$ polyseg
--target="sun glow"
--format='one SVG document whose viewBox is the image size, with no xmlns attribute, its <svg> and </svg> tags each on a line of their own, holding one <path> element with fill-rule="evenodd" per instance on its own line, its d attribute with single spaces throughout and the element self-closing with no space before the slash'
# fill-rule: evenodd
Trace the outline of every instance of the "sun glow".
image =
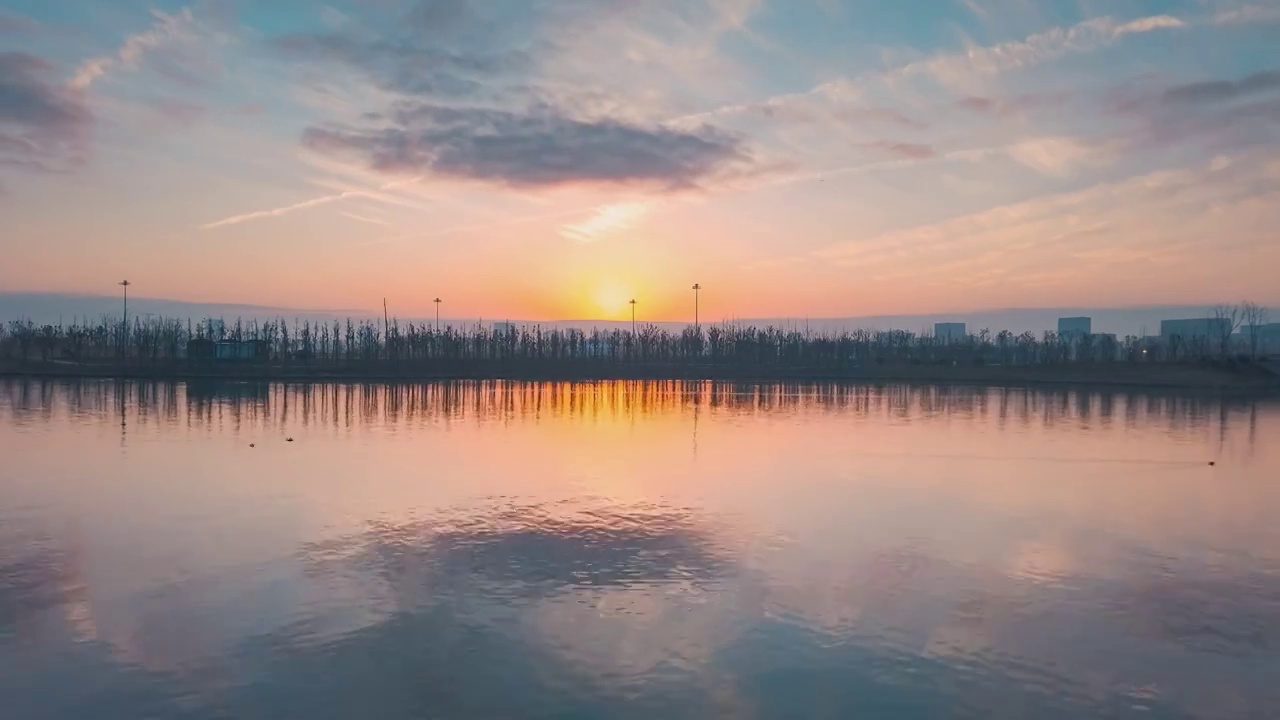
<svg viewBox="0 0 1280 720">
<path fill-rule="evenodd" d="M 613 280 L 607 280 L 598 284 L 594 292 L 593 297 L 597 312 L 601 313 L 602 319 L 618 319 L 628 315 L 628 303 L 631 298 L 627 287 L 621 283 Z"/>
</svg>

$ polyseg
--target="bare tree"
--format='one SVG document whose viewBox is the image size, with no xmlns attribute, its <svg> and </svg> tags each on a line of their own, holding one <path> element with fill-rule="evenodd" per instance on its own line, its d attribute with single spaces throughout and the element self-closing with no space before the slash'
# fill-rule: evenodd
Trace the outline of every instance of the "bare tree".
<svg viewBox="0 0 1280 720">
<path fill-rule="evenodd" d="M 1241 312 L 1249 343 L 1251 358 L 1256 358 L 1258 353 L 1258 347 L 1263 325 L 1268 322 L 1268 312 L 1266 308 L 1255 303 L 1246 301 L 1241 306 Z"/>
<path fill-rule="evenodd" d="M 1240 326 L 1241 306 L 1222 303 L 1214 307 L 1213 317 L 1216 322 L 1213 330 L 1217 335 L 1220 355 L 1225 358 L 1228 354 L 1231 337 Z"/>
</svg>

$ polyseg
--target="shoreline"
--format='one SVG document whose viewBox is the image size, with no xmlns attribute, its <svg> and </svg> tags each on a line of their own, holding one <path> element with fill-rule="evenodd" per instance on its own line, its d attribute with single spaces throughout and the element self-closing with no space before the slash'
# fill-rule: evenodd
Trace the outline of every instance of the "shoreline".
<svg viewBox="0 0 1280 720">
<path fill-rule="evenodd" d="M 63 379 L 109 379 L 187 382 L 196 381 L 279 382 L 287 383 L 374 382 L 379 383 L 472 381 L 555 382 L 652 381 L 771 383 L 885 383 L 992 386 L 997 387 L 1089 387 L 1101 389 L 1173 390 L 1238 395 L 1280 395 L 1280 374 L 1263 367 L 1230 368 L 1201 364 L 1138 364 L 1018 366 L 968 366 L 958 367 L 915 365 L 874 366 L 837 370 L 794 368 L 739 368 L 719 366 L 660 366 L 628 365 L 550 366 L 515 368 L 485 363 L 469 363 L 431 369 L 383 367 L 313 369 L 296 366 L 227 365 L 221 366 L 76 364 L 52 362 L 19 366 L 0 365 L 0 378 Z"/>
</svg>

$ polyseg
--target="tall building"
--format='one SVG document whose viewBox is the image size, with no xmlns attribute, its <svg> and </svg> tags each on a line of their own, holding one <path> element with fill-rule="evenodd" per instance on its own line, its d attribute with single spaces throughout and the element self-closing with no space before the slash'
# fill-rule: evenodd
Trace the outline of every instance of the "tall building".
<svg viewBox="0 0 1280 720">
<path fill-rule="evenodd" d="M 1082 336 L 1092 334 L 1090 317 L 1064 317 L 1058 319 L 1057 330 L 1059 336 Z"/>
<path fill-rule="evenodd" d="M 1218 340 L 1231 332 L 1231 321 L 1225 318 L 1195 318 L 1191 319 L 1161 320 L 1161 337 L 1165 339 L 1177 337 L 1184 341 L 1196 339 Z"/>
<path fill-rule="evenodd" d="M 940 323 L 935 323 L 934 330 L 935 337 L 945 342 L 955 342 L 964 339 L 967 335 L 966 328 L 966 324 L 961 322 L 942 322 Z"/>
</svg>

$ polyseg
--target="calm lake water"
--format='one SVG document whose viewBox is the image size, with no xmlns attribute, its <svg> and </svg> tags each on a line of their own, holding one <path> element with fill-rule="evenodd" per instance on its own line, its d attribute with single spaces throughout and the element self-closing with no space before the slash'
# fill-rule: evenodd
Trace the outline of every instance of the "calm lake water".
<svg viewBox="0 0 1280 720">
<path fill-rule="evenodd" d="M 911 387 L 757 386 L 699 383 L 344 385 L 218 385 L 0 380 L 0 718 L 1093 718 L 1280 718 L 1280 407 L 1271 403 L 1157 395 Z"/>
</svg>

